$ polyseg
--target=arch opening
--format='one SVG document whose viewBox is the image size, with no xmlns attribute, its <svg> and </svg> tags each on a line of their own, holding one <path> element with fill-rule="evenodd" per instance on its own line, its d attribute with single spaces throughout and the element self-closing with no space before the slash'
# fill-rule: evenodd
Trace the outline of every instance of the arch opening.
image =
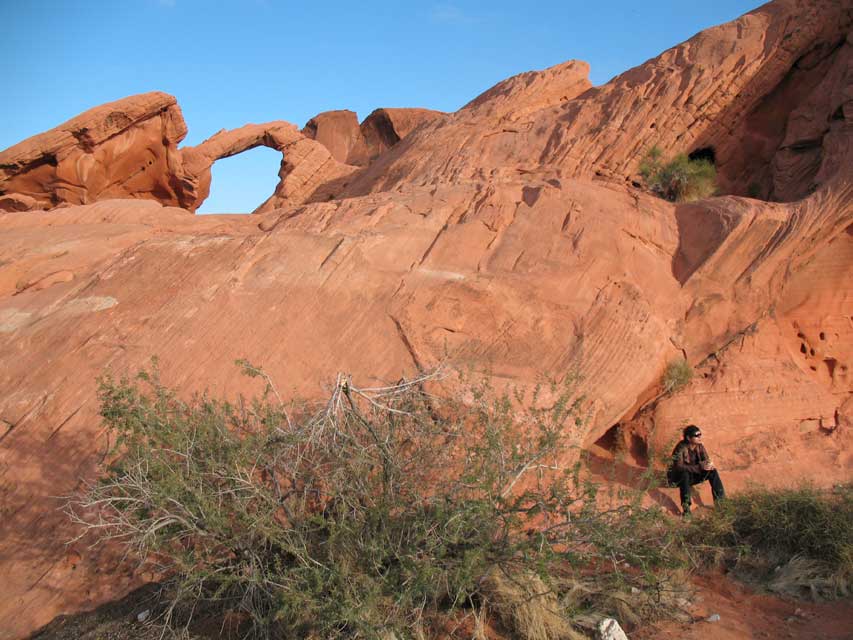
<svg viewBox="0 0 853 640">
<path fill-rule="evenodd" d="M 278 183 L 278 174 L 282 159 L 282 152 L 265 146 L 257 146 L 232 156 L 216 160 L 211 167 L 211 181 L 210 194 L 198 209 L 197 214 L 251 213 L 272 195 Z"/>
</svg>

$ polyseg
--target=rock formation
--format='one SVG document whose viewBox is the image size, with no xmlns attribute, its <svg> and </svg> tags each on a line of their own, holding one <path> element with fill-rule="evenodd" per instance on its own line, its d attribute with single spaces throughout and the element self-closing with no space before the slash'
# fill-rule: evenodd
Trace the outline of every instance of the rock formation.
<svg viewBox="0 0 853 640">
<path fill-rule="evenodd" d="M 602 178 L 621 182 L 635 181 L 637 168 L 646 151 L 655 144 L 667 155 L 682 152 L 713 152 L 723 193 L 791 200 L 808 195 L 848 159 L 851 59 L 849 2 L 834 0 L 818 0 L 805 7 L 792 0 L 778 0 L 761 7 L 732 22 L 711 28 L 599 87 L 589 89 L 573 99 L 556 101 L 512 126 L 476 117 L 477 100 L 448 118 L 427 125 L 377 161 L 343 195 L 390 190 L 401 184 L 429 184 L 450 180 L 475 179 L 482 175 L 485 157 L 491 177 L 549 170 L 556 177 Z M 576 75 L 582 67 L 569 65 L 558 73 Z"/>
<path fill-rule="evenodd" d="M 145 94 L 93 110 L 1 153 L 4 213 L 0 217 L 0 496 L 0 565 L 7 597 L 0 605 L 0 638 L 20 638 L 59 613 L 80 610 L 120 594 L 140 578 L 111 556 L 64 544 L 71 532 L 56 500 L 93 476 L 111 443 L 98 422 L 96 376 L 131 373 L 158 354 L 164 381 L 185 393 L 202 390 L 229 397 L 258 390 L 231 363 L 242 357 L 266 368 L 286 396 L 317 397 L 324 382 L 343 369 L 359 380 L 394 380 L 446 361 L 490 376 L 496 386 L 533 384 L 543 376 L 576 376 L 589 420 L 582 426 L 566 425 L 565 438 L 580 449 L 621 441 L 639 461 L 664 448 L 686 421 L 701 423 L 731 490 L 758 474 L 764 482 L 782 484 L 820 472 L 820 484 L 851 477 L 853 216 L 850 0 L 799 7 L 790 0 L 777 0 L 727 24 L 708 30 L 600 87 L 589 87 L 586 65 L 575 61 L 505 80 L 452 115 L 384 109 L 359 124 L 347 111 L 319 114 L 303 132 L 282 121 L 221 132 L 194 148 L 175 149 L 185 130 L 177 107 L 166 94 Z M 213 161 L 261 144 L 283 151 L 281 182 L 257 216 L 188 216 L 205 199 Z M 727 195 L 690 204 L 670 204 L 635 187 L 635 169 L 646 148 L 657 142 L 667 153 L 712 150 Z M 685 356 L 698 376 L 679 393 L 663 397 L 658 381 L 668 362 Z M 751 183 L 776 202 L 740 197 Z M 150 151 L 152 168 L 132 174 Z"/>
<path fill-rule="evenodd" d="M 0 211 L 46 210 L 59 205 L 90 203 L 110 198 L 142 198 L 195 211 L 209 195 L 212 163 L 262 145 L 282 152 L 280 181 L 269 198 L 255 210 L 259 212 L 331 199 L 347 185 L 347 178 L 360 168 L 401 140 L 421 124 L 442 117 L 443 113 L 422 109 L 377 109 L 359 127 L 355 114 L 348 111 L 326 112 L 314 117 L 300 134 L 295 126 L 285 122 L 250 124 L 231 131 L 222 130 L 195 147 L 176 148 L 188 131 L 175 98 L 159 91 L 123 99 L 91 109 L 48 132 L 34 136 L 0 153 Z"/>
<path fill-rule="evenodd" d="M 144 198 L 175 204 L 181 203 L 184 188 L 180 157 L 177 147 L 188 131 L 174 96 L 159 92 L 153 92 L 95 107 L 49 131 L 32 137 L 0 152 L 0 210 L 48 209 L 61 203 L 82 204 L 110 198 Z"/>
<path fill-rule="evenodd" d="M 360 129 L 357 114 L 349 110 L 334 110 L 320 113 L 309 120 L 301 131 L 304 135 L 323 144 L 329 151 L 332 157 L 339 162 L 346 163 L 353 149 L 357 146 L 364 144 L 363 136 Z"/>
<path fill-rule="evenodd" d="M 282 152 L 282 160 L 279 175 L 280 180 L 273 194 L 257 208 L 258 212 L 298 205 L 310 199 L 328 200 L 331 195 L 330 186 L 352 174 L 356 169 L 335 160 L 326 146 L 302 135 L 293 125 L 285 122 L 275 122 L 259 125 L 249 125 L 230 131 L 222 130 L 196 147 L 182 149 L 184 169 L 192 178 L 193 188 L 193 199 L 184 206 L 195 211 L 209 195 L 212 164 L 217 160 L 232 156 L 258 146 L 265 146 Z"/>
<path fill-rule="evenodd" d="M 464 106 L 462 110 L 474 112 L 480 117 L 503 123 L 515 123 L 539 110 L 557 106 L 576 98 L 593 87 L 588 78 L 589 65 L 583 61 L 572 60 L 544 70 L 522 73 L 500 82 Z"/>
<path fill-rule="evenodd" d="M 376 109 L 359 126 L 355 112 L 345 110 L 332 111 L 320 113 L 309 121 L 301 132 L 306 136 L 319 142 L 327 147 L 335 160 L 349 165 L 366 166 L 375 158 L 407 136 L 421 124 L 440 119 L 447 114 L 426 109 L 388 109 Z"/>
</svg>

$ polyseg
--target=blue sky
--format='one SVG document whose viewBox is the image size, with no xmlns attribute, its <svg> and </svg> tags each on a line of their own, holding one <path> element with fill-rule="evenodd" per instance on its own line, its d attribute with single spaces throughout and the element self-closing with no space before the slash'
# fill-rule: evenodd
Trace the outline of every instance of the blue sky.
<svg viewBox="0 0 853 640">
<path fill-rule="evenodd" d="M 5 97 L 0 103 L 0 150 L 54 126 L 93 106 L 145 91 L 160 90 L 176 95 L 190 131 L 182 145 L 195 145 L 222 128 L 234 128 L 247 123 L 285 120 L 301 126 L 319 111 L 347 108 L 357 112 L 361 120 L 377 107 L 424 107 L 452 112 L 503 78 L 525 71 L 543 68 L 574 58 L 590 62 L 592 83 L 600 84 L 708 27 L 732 19 L 760 5 L 754 0 L 717 0 L 710 2 L 667 0 L 534 1 L 397 2 L 382 0 L 362 2 L 306 2 L 267 0 L 0 0 L 0 55 Z M 200 209 L 204 212 L 249 212 L 271 194 L 276 183 L 280 155 L 272 150 L 256 149 L 214 164 L 211 196 Z"/>
</svg>

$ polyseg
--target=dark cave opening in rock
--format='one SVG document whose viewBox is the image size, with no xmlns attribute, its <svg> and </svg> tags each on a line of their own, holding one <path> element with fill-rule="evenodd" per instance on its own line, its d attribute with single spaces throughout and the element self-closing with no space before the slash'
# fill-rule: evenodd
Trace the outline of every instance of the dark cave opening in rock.
<svg viewBox="0 0 853 640">
<path fill-rule="evenodd" d="M 595 441 L 595 445 L 610 452 L 614 452 L 617 450 L 620 439 L 619 429 L 621 425 L 617 424 L 611 427 L 601 436 Z"/>
<path fill-rule="evenodd" d="M 627 455 L 630 462 L 641 467 L 647 466 L 649 455 L 647 442 L 637 433 L 626 431 L 623 425 L 617 423 L 610 428 L 600 437 L 596 440 L 594 444 L 612 454 L 615 459 L 622 455 Z"/>
<path fill-rule="evenodd" d="M 703 147 L 698 149 L 697 149 L 688 154 L 688 158 L 691 160 L 708 160 L 711 164 L 716 166 L 716 159 L 714 147 Z"/>
</svg>

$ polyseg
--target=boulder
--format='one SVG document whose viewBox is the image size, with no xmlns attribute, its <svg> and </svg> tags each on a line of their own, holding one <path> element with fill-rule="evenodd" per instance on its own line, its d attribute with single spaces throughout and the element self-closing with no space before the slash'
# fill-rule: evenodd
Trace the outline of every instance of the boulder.
<svg viewBox="0 0 853 640">
<path fill-rule="evenodd" d="M 346 163 L 353 148 L 363 144 L 363 137 L 360 130 L 357 114 L 349 110 L 336 110 L 321 113 L 311 118 L 302 130 L 304 135 L 323 144 L 336 161 Z"/>
<path fill-rule="evenodd" d="M 151 92 L 130 97 L 93 108 L 44 133 L 36 135 L 0 152 L 0 193 L 14 193 L 34 199 L 37 203 L 30 208 L 47 209 L 60 203 L 83 204 L 107 198 L 144 198 L 172 205 L 181 204 L 184 190 L 180 156 L 177 147 L 187 131 L 181 112 L 174 97 L 161 92 Z"/>
</svg>

